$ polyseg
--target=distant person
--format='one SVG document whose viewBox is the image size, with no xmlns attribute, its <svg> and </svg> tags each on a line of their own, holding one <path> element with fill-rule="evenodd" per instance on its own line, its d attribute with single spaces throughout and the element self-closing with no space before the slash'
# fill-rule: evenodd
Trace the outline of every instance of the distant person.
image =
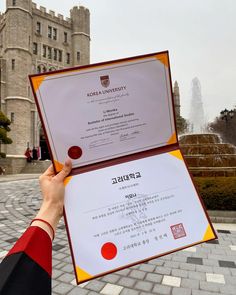
<svg viewBox="0 0 236 295">
<path fill-rule="evenodd" d="M 38 151 L 34 146 L 32 151 L 33 159 L 34 160 L 38 160 Z"/>
<path fill-rule="evenodd" d="M 32 152 L 30 148 L 28 147 L 26 150 L 25 155 L 28 163 L 30 163 L 32 160 Z"/>
<path fill-rule="evenodd" d="M 43 200 L 41 207 L 38 213 L 24 233 L 9 252 L 0 265 L 0 295 L 47 295 L 51 294 L 52 255 L 52 243 L 58 223 L 63 214 L 64 196 L 65 189 L 63 181 L 69 174 L 73 165 L 70 160 L 67 160 L 61 172 L 55 175 L 54 170 L 52 165 L 47 169 L 45 173 L 40 176 L 40 184 Z"/>
<path fill-rule="evenodd" d="M 41 160 L 41 147 L 37 147 L 37 154 L 38 160 Z"/>
<path fill-rule="evenodd" d="M 5 168 L 0 166 L 0 175 L 4 175 L 5 173 Z"/>
</svg>

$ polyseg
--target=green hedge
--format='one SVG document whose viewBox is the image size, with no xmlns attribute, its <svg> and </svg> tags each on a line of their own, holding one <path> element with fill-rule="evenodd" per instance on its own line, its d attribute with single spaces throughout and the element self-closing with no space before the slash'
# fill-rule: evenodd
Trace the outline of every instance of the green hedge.
<svg viewBox="0 0 236 295">
<path fill-rule="evenodd" d="M 203 200 L 205 204 L 207 209 L 212 210 L 236 210 L 236 177 L 198 177 L 194 177 L 194 181 L 199 193 Z"/>
</svg>

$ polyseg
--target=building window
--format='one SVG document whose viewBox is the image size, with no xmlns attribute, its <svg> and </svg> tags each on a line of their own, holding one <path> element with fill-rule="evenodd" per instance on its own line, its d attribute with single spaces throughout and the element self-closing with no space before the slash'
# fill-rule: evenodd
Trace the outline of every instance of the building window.
<svg viewBox="0 0 236 295">
<path fill-rule="evenodd" d="M 50 26 L 48 26 L 48 38 L 52 38 L 52 27 Z"/>
<path fill-rule="evenodd" d="M 16 0 L 13 0 L 12 3 L 13 6 L 17 5 L 16 4 Z"/>
<path fill-rule="evenodd" d="M 40 64 L 37 68 L 37 73 L 41 73 L 41 67 Z"/>
<path fill-rule="evenodd" d="M 64 32 L 64 43 L 67 43 L 68 41 L 68 36 L 67 32 Z"/>
<path fill-rule="evenodd" d="M 46 57 L 46 45 L 43 45 L 43 57 L 47 58 Z"/>
<path fill-rule="evenodd" d="M 62 62 L 62 50 L 59 50 L 59 62 Z"/>
<path fill-rule="evenodd" d="M 41 24 L 42 23 L 38 22 L 36 24 L 36 32 L 39 34 L 41 34 Z"/>
<path fill-rule="evenodd" d="M 50 47 L 48 47 L 48 59 L 51 59 L 52 57 L 52 48 Z"/>
<path fill-rule="evenodd" d="M 30 99 L 31 95 L 31 89 L 29 85 L 28 87 L 28 96 Z"/>
<path fill-rule="evenodd" d="M 37 55 L 38 53 L 38 44 L 34 42 L 33 45 L 33 54 Z"/>
<path fill-rule="evenodd" d="M 11 119 L 11 123 L 14 123 L 15 117 L 15 115 L 12 111 L 11 113 L 11 117 L 10 115 Z"/>
<path fill-rule="evenodd" d="M 56 40 L 57 40 L 57 29 L 55 28 L 53 28 L 53 39 Z"/>
<path fill-rule="evenodd" d="M 54 49 L 54 59 L 56 62 L 57 58 L 57 54 L 58 50 L 56 49 Z"/>
<path fill-rule="evenodd" d="M 43 66 L 43 72 L 47 72 L 47 70 L 46 66 Z"/>
<path fill-rule="evenodd" d="M 67 64 L 70 64 L 70 53 L 67 53 L 66 56 L 66 60 Z"/>
<path fill-rule="evenodd" d="M 12 59 L 11 63 L 12 61 L 12 70 L 15 70 L 15 59 Z"/>
<path fill-rule="evenodd" d="M 77 55 L 77 62 L 80 62 L 80 52 L 78 50 Z"/>
</svg>

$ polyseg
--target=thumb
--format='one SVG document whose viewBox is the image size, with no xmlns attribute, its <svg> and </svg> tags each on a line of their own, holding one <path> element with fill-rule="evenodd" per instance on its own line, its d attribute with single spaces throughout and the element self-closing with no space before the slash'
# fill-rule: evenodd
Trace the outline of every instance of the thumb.
<svg viewBox="0 0 236 295">
<path fill-rule="evenodd" d="M 67 159 L 65 162 L 63 169 L 58 173 L 55 177 L 57 181 L 62 182 L 64 181 L 65 177 L 67 177 L 71 171 L 72 167 L 72 163 L 70 159 Z"/>
</svg>

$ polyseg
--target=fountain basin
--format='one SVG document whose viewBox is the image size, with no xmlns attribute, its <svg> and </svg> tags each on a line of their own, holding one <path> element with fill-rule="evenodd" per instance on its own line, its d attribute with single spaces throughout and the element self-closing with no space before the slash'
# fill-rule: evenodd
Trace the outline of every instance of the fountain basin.
<svg viewBox="0 0 236 295">
<path fill-rule="evenodd" d="M 222 155 L 224 154 L 217 155 L 212 154 L 208 155 L 185 155 L 185 160 L 186 158 L 187 164 L 191 167 L 236 167 L 236 155 L 226 154 Z"/>
<path fill-rule="evenodd" d="M 194 176 L 207 176 L 211 177 L 226 176 L 236 176 L 236 148 L 234 145 L 226 143 L 222 143 L 221 139 L 218 134 L 189 134 L 187 135 L 182 135 L 179 140 L 180 147 L 184 155 L 189 169 Z"/>
<path fill-rule="evenodd" d="M 208 144 L 212 143 L 216 144 L 217 143 L 221 143 L 221 140 L 218 134 L 208 133 L 210 134 L 188 134 L 180 136 L 179 142 L 182 144 Z"/>
<path fill-rule="evenodd" d="M 198 155 L 217 154 L 223 154 L 221 155 L 228 154 L 236 154 L 236 148 L 235 146 L 223 143 L 209 144 L 200 144 L 202 145 L 196 144 L 182 144 L 181 142 L 181 149 L 184 154 L 189 155 Z"/>
</svg>

